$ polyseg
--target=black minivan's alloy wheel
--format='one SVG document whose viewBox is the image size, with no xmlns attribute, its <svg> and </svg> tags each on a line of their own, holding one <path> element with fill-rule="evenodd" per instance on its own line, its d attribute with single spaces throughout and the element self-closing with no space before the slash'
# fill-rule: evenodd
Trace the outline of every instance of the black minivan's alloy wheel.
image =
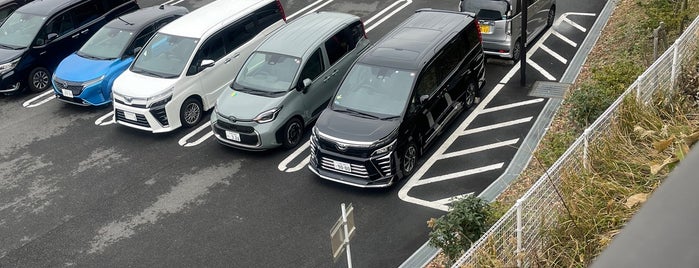
<svg viewBox="0 0 699 268">
<path fill-rule="evenodd" d="M 466 90 L 464 100 L 464 108 L 467 109 L 471 107 L 475 104 L 476 100 L 477 92 L 478 91 L 475 82 L 471 81 L 469 81 Z"/>
<path fill-rule="evenodd" d="M 300 142 L 302 138 L 304 130 L 302 122 L 298 118 L 294 117 L 287 122 L 284 127 L 283 132 L 283 137 L 282 144 L 284 148 L 289 149 L 296 147 Z"/>
<path fill-rule="evenodd" d="M 184 101 L 180 110 L 180 117 L 182 125 L 187 128 L 195 126 L 201 119 L 203 114 L 203 108 L 201 102 L 195 98 L 189 98 Z"/>
<path fill-rule="evenodd" d="M 416 146 L 414 142 L 409 142 L 406 146 L 401 155 L 401 170 L 403 174 L 403 178 L 406 178 L 411 175 L 414 171 L 417 163 L 418 151 Z"/>
<path fill-rule="evenodd" d="M 51 78 L 49 71 L 45 68 L 41 67 L 37 67 L 31 71 L 28 80 L 28 84 L 30 91 L 35 92 L 39 92 L 47 90 L 51 86 L 50 76 Z"/>
</svg>

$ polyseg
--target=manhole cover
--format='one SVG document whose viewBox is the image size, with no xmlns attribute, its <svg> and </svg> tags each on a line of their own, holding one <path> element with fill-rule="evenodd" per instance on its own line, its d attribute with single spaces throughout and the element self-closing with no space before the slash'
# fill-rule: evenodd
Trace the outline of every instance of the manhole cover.
<svg viewBox="0 0 699 268">
<path fill-rule="evenodd" d="M 534 83 L 533 88 L 529 93 L 529 95 L 534 97 L 555 98 L 563 98 L 567 89 L 572 85 L 567 83 L 549 82 L 543 81 L 538 81 Z"/>
</svg>

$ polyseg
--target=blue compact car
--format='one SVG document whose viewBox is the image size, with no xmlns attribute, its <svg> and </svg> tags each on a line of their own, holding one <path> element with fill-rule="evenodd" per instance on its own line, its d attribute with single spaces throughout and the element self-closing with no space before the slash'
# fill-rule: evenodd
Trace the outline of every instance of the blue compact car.
<svg viewBox="0 0 699 268">
<path fill-rule="evenodd" d="M 113 20 L 99 30 L 76 52 L 65 58 L 58 66 L 53 75 L 52 82 L 56 98 L 66 102 L 83 106 L 99 106 L 112 102 L 111 90 L 114 80 L 131 64 L 135 55 L 146 42 L 163 26 L 188 12 L 186 8 L 182 7 L 163 5 L 141 9 Z"/>
</svg>

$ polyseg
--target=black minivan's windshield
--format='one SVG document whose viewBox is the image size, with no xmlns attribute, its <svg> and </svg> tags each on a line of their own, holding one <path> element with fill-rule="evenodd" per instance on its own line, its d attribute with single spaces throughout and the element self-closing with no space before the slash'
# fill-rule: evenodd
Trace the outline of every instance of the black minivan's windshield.
<svg viewBox="0 0 699 268">
<path fill-rule="evenodd" d="M 83 57 L 99 59 L 113 59 L 118 58 L 129 44 L 134 34 L 132 31 L 106 27 L 103 27 L 92 36 L 80 49 L 77 54 Z"/>
<path fill-rule="evenodd" d="M 490 20 L 496 20 L 505 19 L 509 7 L 509 3 L 504 0 L 465 0 L 462 4 L 462 12 L 468 12 L 475 13 L 479 19 Z"/>
<path fill-rule="evenodd" d="M 143 50 L 135 60 L 133 65 L 131 71 L 137 73 L 141 73 L 152 76 L 166 78 L 172 78 L 179 77 L 183 71 L 199 40 L 197 39 L 157 33 L 148 43 Z"/>
<path fill-rule="evenodd" d="M 403 113 L 406 105 L 410 98 L 411 89 L 416 76 L 415 72 L 411 71 L 375 66 L 360 64 L 355 64 L 346 76 L 334 98 L 332 108 L 335 110 L 349 110 L 373 115 L 380 118 L 387 118 L 399 116 Z"/>
<path fill-rule="evenodd" d="M 237 85 L 246 88 L 269 92 L 283 92 L 289 90 L 292 86 L 295 77 L 301 63 L 299 58 L 279 54 L 260 52 L 255 52 L 248 59 L 241 70 L 235 81 Z"/>
<path fill-rule="evenodd" d="M 46 19 L 46 17 L 31 14 L 16 12 L 9 16 L 5 22 L 0 27 L 0 46 L 12 49 L 18 49 L 28 47 L 32 42 L 43 25 Z"/>
</svg>

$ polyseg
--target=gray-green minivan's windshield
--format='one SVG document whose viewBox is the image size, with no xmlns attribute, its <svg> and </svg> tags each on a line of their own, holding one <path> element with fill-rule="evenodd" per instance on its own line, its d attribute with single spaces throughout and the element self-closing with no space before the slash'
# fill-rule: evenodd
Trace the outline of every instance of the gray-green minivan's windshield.
<svg viewBox="0 0 699 268">
<path fill-rule="evenodd" d="M 355 64 L 350 71 L 338 90 L 333 101 L 333 109 L 338 110 L 347 109 L 366 113 L 375 114 L 379 117 L 384 118 L 398 116 L 402 114 L 405 107 L 410 98 L 411 89 L 416 76 L 415 72 L 384 67 L 359 64 Z"/>
<path fill-rule="evenodd" d="M 134 34 L 132 31 L 106 27 L 103 27 L 83 45 L 77 53 L 79 55 L 86 58 L 105 59 L 114 59 L 120 57 L 126 46 L 128 46 L 131 39 Z"/>
<path fill-rule="evenodd" d="M 12 49 L 18 49 L 28 47 L 34 39 L 46 20 L 46 17 L 31 14 L 15 12 L 0 26 L 0 46 Z"/>
<path fill-rule="evenodd" d="M 189 38 L 158 33 L 148 42 L 143 51 L 138 55 L 130 71 L 137 73 L 144 73 L 153 76 L 167 78 L 172 78 L 179 77 L 183 71 L 197 44 L 198 39 Z"/>
<path fill-rule="evenodd" d="M 508 10 L 509 4 L 506 0 L 465 0 L 462 5 L 462 12 L 468 12 L 475 13 L 477 18 L 485 20 L 495 20 L 506 19 L 506 15 Z"/>
<path fill-rule="evenodd" d="M 279 54 L 260 52 L 256 52 L 251 55 L 242 68 L 235 82 L 242 87 L 269 92 L 281 92 L 289 90 L 292 86 L 295 77 L 301 63 L 299 58 Z"/>
</svg>

